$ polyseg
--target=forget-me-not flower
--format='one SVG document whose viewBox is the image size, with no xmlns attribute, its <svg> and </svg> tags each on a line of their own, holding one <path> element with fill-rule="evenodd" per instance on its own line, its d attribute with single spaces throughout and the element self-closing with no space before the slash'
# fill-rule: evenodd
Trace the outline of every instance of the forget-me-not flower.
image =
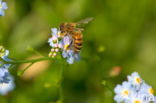
<svg viewBox="0 0 156 103">
<path fill-rule="evenodd" d="M 129 82 L 134 86 L 135 86 L 136 89 L 139 89 L 140 86 L 143 81 L 137 72 L 132 73 L 130 76 L 127 77 Z"/>
<path fill-rule="evenodd" d="M 60 51 L 59 50 L 62 46 L 60 43 L 60 39 L 59 41 L 60 37 L 60 32 L 61 31 L 57 30 L 57 28 L 53 28 L 51 29 L 52 33 L 51 32 L 52 37 L 51 38 L 50 37 L 48 41 L 50 46 L 52 47 L 50 54 L 49 52 L 49 57 L 53 57 L 53 58 L 58 54 L 56 53 Z"/>
<path fill-rule="evenodd" d="M 15 85 L 14 86 L 14 81 L 12 80 L 14 80 L 12 76 L 11 76 L 9 72 L 9 67 L 10 69 L 11 64 L 3 64 L 3 61 L 0 61 L 0 94 L 3 95 L 7 94 L 8 92 L 14 89 Z M 3 46 L 0 46 L 0 58 L 6 61 L 10 61 L 9 57 L 8 59 L 9 51 L 4 49 Z"/>
<path fill-rule="evenodd" d="M 128 81 L 122 83 L 122 85 L 117 85 L 114 90 L 116 95 L 115 94 L 114 100 L 118 103 L 151 103 L 151 101 L 154 102 L 154 91 L 152 87 L 145 83 L 145 81 L 141 78 L 137 72 L 136 72 L 132 73 L 132 74 L 128 76 Z"/>
<path fill-rule="evenodd" d="M 66 58 L 66 59 L 69 64 L 73 64 L 75 60 L 80 60 L 80 55 L 79 53 L 75 53 L 74 50 L 73 43 L 72 45 L 73 41 L 73 40 L 71 36 L 69 35 L 61 36 L 61 34 L 60 30 L 57 29 L 57 28 L 53 28 L 51 29 L 52 33 L 51 32 L 52 37 L 51 38 L 50 37 L 48 41 L 50 46 L 52 47 L 51 52 L 49 54 L 50 57 L 55 57 L 59 51 L 62 53 L 62 57 L 65 58 Z"/>
<path fill-rule="evenodd" d="M 61 42 L 62 42 L 63 47 L 62 50 L 63 48 L 62 56 L 65 58 L 67 58 L 67 62 L 70 64 L 74 64 L 72 63 L 76 60 L 79 60 L 80 58 L 80 57 L 79 53 L 75 53 L 73 47 L 72 43 L 73 41 L 73 40 L 70 36 L 66 35 L 68 36 L 64 36 Z"/>
<path fill-rule="evenodd" d="M 124 100 L 128 99 L 131 93 L 131 84 L 128 82 L 123 82 L 122 85 L 117 85 L 115 89 L 114 90 L 116 94 L 115 98 L 114 96 L 115 101 L 120 102 L 124 101 Z"/>
<path fill-rule="evenodd" d="M 0 83 L 0 93 L 1 95 L 5 95 L 9 92 L 13 90 L 15 86 L 13 77 L 10 75 L 8 75 L 7 78 L 8 82 Z"/>
</svg>

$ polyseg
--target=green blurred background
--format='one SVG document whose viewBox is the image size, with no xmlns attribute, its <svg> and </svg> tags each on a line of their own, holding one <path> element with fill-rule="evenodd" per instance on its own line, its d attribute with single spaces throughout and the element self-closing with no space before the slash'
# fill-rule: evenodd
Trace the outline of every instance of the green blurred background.
<svg viewBox="0 0 156 103">
<path fill-rule="evenodd" d="M 114 103 L 113 98 L 114 95 L 112 91 L 115 85 L 120 83 L 126 79 L 126 76 L 132 72 L 137 71 L 146 82 L 156 88 L 155 76 L 156 70 L 156 0 L 5 0 L 9 7 L 4 17 L 0 17 L 0 44 L 3 45 L 10 50 L 10 57 L 18 59 L 36 58 L 40 57 L 26 49 L 32 47 L 40 52 L 45 56 L 47 56 L 50 50 L 49 44 L 47 42 L 51 32 L 49 28 L 58 27 L 60 23 L 70 21 L 77 21 L 89 17 L 94 17 L 94 20 L 85 27 L 84 36 L 84 44 L 81 52 L 81 56 L 87 59 L 76 62 L 72 65 L 64 67 L 62 87 L 63 94 L 59 94 L 60 91 L 59 84 L 61 77 L 60 71 L 62 67 L 59 63 L 51 62 L 48 61 L 37 63 L 26 71 L 22 77 L 18 77 L 16 73 L 20 68 L 24 68 L 25 65 L 18 65 L 13 68 L 12 72 L 15 77 L 16 87 L 14 91 L 5 96 L 0 96 L 0 103 Z M 121 68 L 121 73 L 114 77 L 110 75 L 113 68 Z M 102 85 L 103 79 L 106 84 L 111 90 Z M 59 97 L 64 97 L 62 102 Z"/>
</svg>

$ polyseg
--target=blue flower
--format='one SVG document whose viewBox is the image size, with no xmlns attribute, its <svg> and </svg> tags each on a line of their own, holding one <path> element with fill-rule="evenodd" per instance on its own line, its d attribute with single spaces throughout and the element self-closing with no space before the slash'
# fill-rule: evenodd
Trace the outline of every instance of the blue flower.
<svg viewBox="0 0 156 103">
<path fill-rule="evenodd" d="M 8 75 L 10 75 L 8 69 L 10 66 L 8 65 L 7 67 L 6 64 L 4 64 L 4 65 L 0 67 L 0 83 L 7 83 L 8 81 L 8 77 L 7 79 Z"/>
<path fill-rule="evenodd" d="M 0 62 L 0 94 L 3 95 L 7 94 L 9 91 L 13 90 L 15 86 L 14 83 L 13 78 L 10 74 L 8 69 L 10 68 L 11 64 L 3 64 L 3 62 Z M 1 45 L 0 48 L 0 58 L 6 61 L 12 61 L 8 58 L 9 52 L 9 51 L 4 49 Z"/>
<path fill-rule="evenodd" d="M 60 51 L 59 50 L 62 46 L 60 40 L 59 41 L 60 36 L 60 32 L 57 28 L 53 28 L 51 29 L 52 33 L 51 32 L 52 37 L 51 38 L 50 37 L 48 41 L 50 46 L 52 47 L 50 54 L 49 52 L 49 57 L 55 58 L 54 57 L 58 54 L 56 53 Z"/>
<path fill-rule="evenodd" d="M 132 73 L 130 76 L 127 77 L 129 82 L 134 86 L 135 86 L 136 89 L 139 89 L 141 84 L 143 83 L 143 80 L 142 79 L 137 72 Z"/>
<path fill-rule="evenodd" d="M 1 66 L 0 69 L 0 94 L 3 95 L 7 94 L 9 91 L 13 90 L 15 86 L 14 83 L 13 78 L 10 74 L 8 70 L 8 69 L 10 66 L 10 64 L 5 64 Z"/>
<path fill-rule="evenodd" d="M 59 43 L 59 39 L 60 35 L 59 36 L 60 31 L 58 30 L 56 29 L 58 28 L 53 28 L 51 29 L 52 33 L 51 32 L 52 37 L 51 38 L 50 37 L 48 41 L 50 46 L 53 47 L 58 47 Z"/>
<path fill-rule="evenodd" d="M 65 58 L 67 58 L 67 62 L 70 64 L 73 64 L 75 60 L 80 60 L 80 56 L 79 53 L 75 53 L 73 49 L 73 45 L 71 44 L 73 41 L 71 37 L 69 36 L 64 36 L 62 40 L 62 50 L 63 48 L 62 56 Z"/>
<path fill-rule="evenodd" d="M 69 36 L 64 36 L 62 39 L 61 43 L 62 43 L 63 48 L 62 49 L 66 51 L 67 50 L 71 49 L 72 48 L 71 45 L 72 41 L 73 42 L 72 38 Z"/>
<path fill-rule="evenodd" d="M 142 98 L 135 92 L 133 92 L 129 97 L 127 100 L 126 99 L 124 103 L 151 103 L 148 101 L 146 101 Z"/>
<path fill-rule="evenodd" d="M 5 95 L 9 92 L 13 90 L 15 86 L 13 77 L 10 75 L 7 76 L 8 82 L 6 83 L 0 83 L 0 93 L 1 95 Z"/>
<path fill-rule="evenodd" d="M 67 58 L 67 62 L 70 64 L 73 64 L 76 59 L 76 61 L 80 60 L 80 56 L 79 53 L 74 53 L 74 51 L 72 50 L 65 50 L 62 52 L 62 56 L 65 58 Z"/>
<path fill-rule="evenodd" d="M 75 60 L 80 60 L 80 55 L 79 53 L 75 53 L 74 51 L 73 42 L 73 38 L 69 35 L 61 36 L 61 34 L 60 30 L 57 29 L 57 28 L 53 28 L 51 29 L 52 33 L 51 32 L 52 37 L 51 38 L 50 37 L 48 41 L 50 46 L 52 47 L 50 54 L 49 52 L 49 57 L 50 57 L 54 58 L 57 54 L 57 52 L 61 51 L 62 53 L 63 58 L 67 58 L 66 59 L 69 64 L 73 64 Z"/>
<path fill-rule="evenodd" d="M 146 98 L 144 99 L 149 98 L 151 99 L 149 100 L 153 99 L 154 99 L 154 89 L 149 85 L 145 83 L 144 82 L 141 86 L 140 91 L 139 89 L 139 94 L 141 94 L 143 98 Z M 154 101 L 155 100 L 153 100 L 153 101 Z"/>
<path fill-rule="evenodd" d="M 124 101 L 129 98 L 129 97 L 131 93 L 131 84 L 127 82 L 123 82 L 122 85 L 117 85 L 114 90 L 116 94 L 116 96 L 114 98 L 115 101 L 120 102 Z"/>
<path fill-rule="evenodd" d="M 156 97 L 154 97 L 154 103 L 156 103 Z"/>
<path fill-rule="evenodd" d="M 115 94 L 114 100 L 118 103 L 151 103 L 152 100 L 154 103 L 154 91 L 152 87 L 145 83 L 146 82 L 142 80 L 142 79 L 137 72 L 132 73 L 129 77 L 128 75 L 128 81 L 122 83 L 122 85 L 117 85 L 114 90 L 116 95 Z"/>
<path fill-rule="evenodd" d="M 6 10 L 8 8 L 6 2 L 3 2 L 0 0 L 0 16 L 4 16 L 5 14 L 4 10 Z"/>
</svg>

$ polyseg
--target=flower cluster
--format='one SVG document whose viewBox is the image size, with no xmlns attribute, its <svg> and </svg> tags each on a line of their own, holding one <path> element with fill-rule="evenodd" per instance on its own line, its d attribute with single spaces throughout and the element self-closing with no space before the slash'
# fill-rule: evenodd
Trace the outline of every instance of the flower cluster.
<svg viewBox="0 0 156 103">
<path fill-rule="evenodd" d="M 4 64 L 1 60 L 0 62 L 0 94 L 3 95 L 7 94 L 8 92 L 14 89 L 14 80 L 12 76 L 10 74 L 8 69 L 10 68 L 11 64 Z M 5 61 L 10 61 L 9 57 L 8 59 L 9 52 L 10 51 L 6 50 L 1 46 L 0 47 L 0 58 Z"/>
<path fill-rule="evenodd" d="M 121 84 L 123 85 L 117 85 L 114 90 L 116 94 L 114 98 L 114 100 L 118 103 L 151 103 L 151 101 L 154 102 L 154 91 L 152 87 L 150 85 L 146 84 L 144 80 L 140 77 L 138 73 L 135 72 L 133 73 L 129 76 L 128 77 L 128 81 L 125 81 Z"/>
<path fill-rule="evenodd" d="M 6 2 L 2 2 L 2 0 L 0 0 L 0 16 L 4 16 L 5 14 L 4 10 L 6 10 L 8 8 Z"/>
<path fill-rule="evenodd" d="M 50 54 L 49 52 L 49 56 L 53 58 L 60 52 L 61 52 L 63 58 L 66 58 L 68 63 L 71 64 L 73 64 L 75 60 L 79 60 L 80 58 L 80 57 L 79 53 L 75 53 L 73 47 L 73 45 L 71 45 L 73 42 L 73 40 L 71 36 L 70 35 L 62 36 L 61 35 L 60 29 L 59 31 L 57 28 L 52 28 L 51 31 L 52 29 L 52 34 L 51 34 L 52 36 L 48 41 L 50 45 L 52 48 Z"/>
</svg>

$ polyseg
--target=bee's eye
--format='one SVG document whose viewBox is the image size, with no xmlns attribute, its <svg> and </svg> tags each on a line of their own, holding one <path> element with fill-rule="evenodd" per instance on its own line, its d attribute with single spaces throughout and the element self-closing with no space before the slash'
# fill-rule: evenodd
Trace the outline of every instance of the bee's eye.
<svg viewBox="0 0 156 103">
<path fill-rule="evenodd" d="M 64 31 L 61 31 L 61 33 L 64 33 Z"/>
<path fill-rule="evenodd" d="M 62 26 L 60 26 L 60 30 L 62 30 Z"/>
</svg>

